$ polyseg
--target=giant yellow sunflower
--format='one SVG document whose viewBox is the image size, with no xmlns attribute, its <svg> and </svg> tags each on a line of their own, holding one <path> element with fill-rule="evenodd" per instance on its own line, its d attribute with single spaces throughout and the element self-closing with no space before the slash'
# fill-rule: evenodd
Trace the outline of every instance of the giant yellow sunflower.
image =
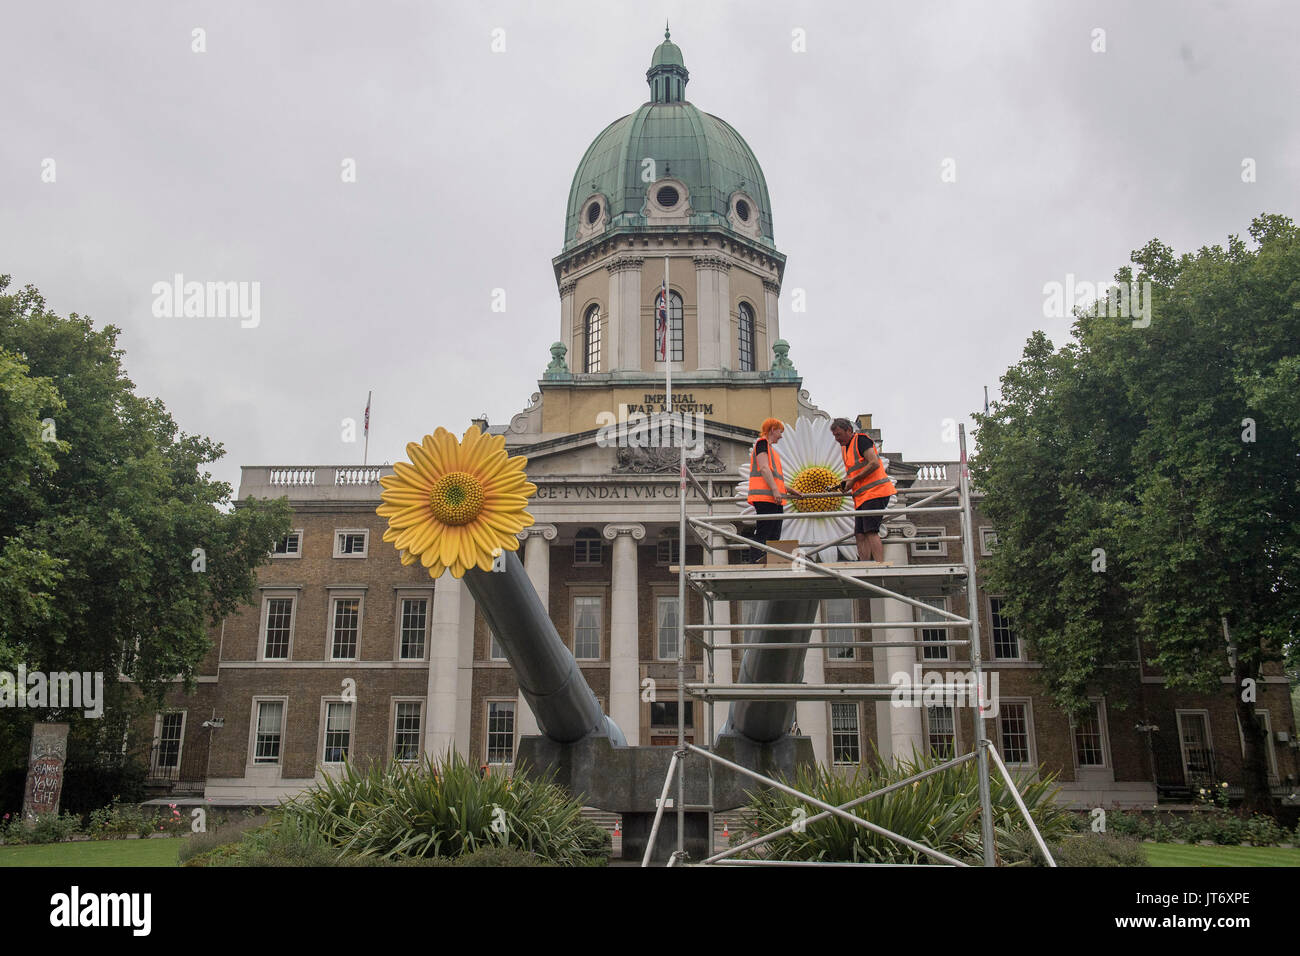
<svg viewBox="0 0 1300 956">
<path fill-rule="evenodd" d="M 483 434 L 476 425 L 470 427 L 459 442 L 454 435 L 441 427 L 418 443 L 408 443 L 406 450 L 411 462 L 396 462 L 393 475 L 381 477 L 383 503 L 375 511 L 389 522 L 382 539 L 398 548 L 403 565 L 411 565 L 418 559 L 435 579 L 447 569 L 458 579 L 472 566 L 489 572 L 496 552 L 519 549 L 518 532 L 535 522 L 526 509 L 528 498 L 536 493 L 536 486 L 525 479 L 526 457 L 506 455 L 504 436 Z"/>
</svg>

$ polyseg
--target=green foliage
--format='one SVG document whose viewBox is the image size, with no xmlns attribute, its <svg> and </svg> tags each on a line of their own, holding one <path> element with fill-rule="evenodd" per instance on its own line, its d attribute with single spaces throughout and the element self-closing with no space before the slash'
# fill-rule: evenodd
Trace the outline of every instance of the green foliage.
<svg viewBox="0 0 1300 956">
<path fill-rule="evenodd" d="M 1180 257 L 1156 240 L 1131 255 L 1138 269 L 1121 268 L 1117 280 L 1151 281 L 1151 322 L 1145 329 L 1094 310 L 1076 312 L 1071 341 L 1057 351 L 1041 331 L 1030 338 L 1021 361 L 1002 377 L 1002 395 L 987 415 L 977 414 L 979 450 L 971 465 L 984 512 L 998 530 L 999 547 L 984 569 L 988 589 L 1006 594 L 1009 610 L 1043 667 L 1043 681 L 1059 707 L 1076 714 L 1098 690 L 1119 705 L 1135 697 L 1138 645 L 1171 686 L 1214 692 L 1228 668 L 1220 617 L 1226 613 L 1238 659 L 1235 681 L 1258 677 L 1264 663 L 1278 660 L 1300 625 L 1300 468 L 1300 230 L 1285 216 L 1262 216 L 1251 223 L 1252 250 L 1239 238 Z M 1237 707 L 1246 740 L 1247 804 L 1268 803 L 1262 729 L 1250 704 Z M 1094 569 L 1096 548 L 1105 549 L 1105 572 Z"/>
<path fill-rule="evenodd" d="M 386 859 L 462 856 L 489 847 L 512 847 L 559 865 L 581 865 L 608 852 L 608 837 L 598 825 L 581 817 L 581 805 L 549 780 L 524 776 L 482 775 L 454 752 L 438 765 L 371 764 L 366 770 L 347 764 L 338 779 L 329 778 L 280 808 L 276 829 L 293 837 L 291 842 L 350 856 Z"/>
<path fill-rule="evenodd" d="M 1246 815 L 1229 812 L 1211 805 L 1204 809 L 1186 813 L 1139 813 L 1115 810 L 1107 813 L 1107 831 L 1118 835 L 1161 842 L 1181 842 L 1192 843 L 1211 842 L 1222 845 L 1236 845 L 1247 843 L 1256 846 L 1273 846 L 1300 839 L 1300 833 L 1293 834 L 1282 827 L 1270 816 L 1258 813 Z"/>
<path fill-rule="evenodd" d="M 1066 835 L 1047 844 L 1057 867 L 1140 867 L 1148 865 L 1145 849 L 1136 838 L 1110 833 L 1097 833 L 1087 832 Z M 1007 838 L 1003 852 L 1003 863 L 1014 866 L 1047 866 L 1040 849 L 1027 831 L 1022 831 Z"/>
<path fill-rule="evenodd" d="M 213 480 L 206 467 L 224 454 L 220 443 L 182 433 L 160 400 L 138 396 L 123 367 L 115 326 L 97 329 L 87 317 L 54 315 L 34 287 L 8 294 L 9 276 L 0 276 L 0 667 L 12 670 L 19 660 L 30 670 L 103 672 L 107 710 L 151 709 L 176 675 L 190 683 L 210 646 L 208 628 L 254 595 L 256 569 L 289 526 L 288 502 L 246 502 L 232 510 L 230 485 Z M 29 709 L 7 708 L 0 712 L 0 768 L 24 767 L 31 723 L 39 716 Z M 68 754 L 105 752 L 97 729 L 77 711 L 40 715 L 72 722 Z M 206 551 L 206 572 L 192 571 L 194 548 Z M 134 687 L 117 681 L 119 672 L 134 678 Z"/>
<path fill-rule="evenodd" d="M 188 834 L 177 856 L 182 865 L 192 858 L 211 852 L 219 847 L 234 847 L 242 840 L 245 834 L 266 824 L 269 819 L 265 814 L 253 814 L 220 818 L 214 813 L 208 813 L 208 829 L 204 832 Z"/>
<path fill-rule="evenodd" d="M 964 862 L 981 862 L 978 774 L 974 760 L 951 768 L 855 806 L 849 813 Z M 920 863 L 937 862 L 921 853 L 834 815 L 804 824 L 802 832 L 790 832 L 750 851 L 769 859 L 853 862 Z M 789 786 L 836 807 L 935 765 L 938 761 L 924 758 L 914 762 L 902 761 L 890 768 L 862 765 L 847 777 L 828 767 L 801 767 Z M 742 810 L 739 834 L 771 832 L 794 824 L 800 810 L 810 819 L 820 811 L 801 800 L 772 788 L 751 793 L 749 805 Z M 1016 781 L 1023 799 L 1044 839 L 1050 840 L 1070 830 L 1070 814 L 1055 804 L 1054 775 L 1035 780 L 1026 774 Z M 1000 854 L 1026 826 L 1006 784 L 995 774 L 990 779 L 995 841 Z"/>
<path fill-rule="evenodd" d="M 26 821 L 18 814 L 11 815 L 9 819 L 0 824 L 0 841 L 7 845 L 34 844 L 44 844 L 60 842 L 81 831 L 81 822 L 78 815 L 65 812 L 60 814 L 49 813 L 40 815 L 35 821 Z"/>
</svg>

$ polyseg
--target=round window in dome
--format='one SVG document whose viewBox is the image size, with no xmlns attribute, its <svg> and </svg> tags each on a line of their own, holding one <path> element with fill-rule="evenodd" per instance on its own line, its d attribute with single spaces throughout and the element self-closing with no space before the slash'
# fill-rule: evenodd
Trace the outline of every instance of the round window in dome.
<svg viewBox="0 0 1300 956">
<path fill-rule="evenodd" d="M 676 206 L 680 199 L 679 191 L 674 187 L 669 185 L 664 185 L 656 192 L 656 198 L 659 205 L 666 208 L 670 208 Z"/>
<path fill-rule="evenodd" d="M 751 215 L 751 209 L 748 203 L 744 200 L 738 200 L 736 203 L 736 212 L 739 219 L 744 222 L 748 222 Z"/>
<path fill-rule="evenodd" d="M 589 204 L 586 213 L 586 217 L 588 224 L 593 225 L 599 220 L 601 210 L 599 201 L 594 201 Z"/>
</svg>

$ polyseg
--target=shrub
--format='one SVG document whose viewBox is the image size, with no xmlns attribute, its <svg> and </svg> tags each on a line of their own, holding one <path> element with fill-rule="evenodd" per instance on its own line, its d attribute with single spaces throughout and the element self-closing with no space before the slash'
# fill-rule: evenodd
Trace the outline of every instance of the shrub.
<svg viewBox="0 0 1300 956">
<path fill-rule="evenodd" d="M 1145 849 L 1137 838 L 1109 833 L 1069 833 L 1054 841 L 1049 841 L 1048 848 L 1057 867 L 1139 867 L 1148 865 Z M 1012 865 L 1047 866 L 1041 851 L 1027 830 L 1021 830 L 1005 840 L 1004 863 Z M 1004 844 L 999 841 L 1000 850 Z"/>
<path fill-rule="evenodd" d="M 374 764 L 364 770 L 346 764 L 338 779 L 329 778 L 280 808 L 274 828 L 316 853 L 322 849 L 355 856 L 391 860 L 400 858 L 459 857 L 486 847 L 511 847 L 559 865 L 578 865 L 605 857 L 610 839 L 600 826 L 581 817 L 581 804 L 546 777 L 482 775 L 455 752 L 437 765 Z"/>
<path fill-rule="evenodd" d="M 978 772 L 974 760 L 909 784 L 852 808 L 849 812 L 900 835 L 965 862 L 981 862 Z M 771 859 L 911 863 L 934 862 L 932 858 L 834 815 L 804 825 L 802 832 L 791 831 L 750 852 Z M 846 778 L 825 767 L 801 767 L 789 785 L 836 807 L 935 765 L 939 761 L 923 758 L 917 762 L 903 761 L 886 768 L 860 767 Z M 769 832 L 791 825 L 798 815 L 815 816 L 817 811 L 800 799 L 770 788 L 750 794 L 750 803 L 741 812 L 740 833 Z M 1037 827 L 1049 841 L 1071 831 L 1070 813 L 1055 804 L 1054 776 L 1034 781 L 1025 776 L 1016 783 Z M 990 777 L 995 839 L 1000 853 L 1013 834 L 1025 829 L 1025 823 L 1001 776 Z"/>
<path fill-rule="evenodd" d="M 252 816 L 230 817 L 220 820 L 209 817 L 213 825 L 205 832 L 192 834 L 184 840 L 178 854 L 178 861 L 183 864 L 195 857 L 209 852 L 219 847 L 238 844 L 246 833 L 267 823 L 269 818 L 265 815 Z"/>
</svg>

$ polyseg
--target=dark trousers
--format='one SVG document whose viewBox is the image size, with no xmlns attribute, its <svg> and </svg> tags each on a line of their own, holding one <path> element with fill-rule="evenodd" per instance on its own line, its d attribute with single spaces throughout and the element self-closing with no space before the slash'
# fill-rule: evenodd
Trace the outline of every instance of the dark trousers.
<svg viewBox="0 0 1300 956">
<path fill-rule="evenodd" d="M 777 518 L 773 520 L 761 520 L 756 522 L 754 532 L 750 535 L 756 542 L 763 543 L 780 539 L 782 519 Z M 783 513 L 783 507 L 773 502 L 759 502 L 753 503 L 757 514 L 765 515 L 772 514 L 779 515 Z M 761 560 L 768 553 L 755 548 L 750 548 L 750 561 L 755 562 Z"/>
</svg>

